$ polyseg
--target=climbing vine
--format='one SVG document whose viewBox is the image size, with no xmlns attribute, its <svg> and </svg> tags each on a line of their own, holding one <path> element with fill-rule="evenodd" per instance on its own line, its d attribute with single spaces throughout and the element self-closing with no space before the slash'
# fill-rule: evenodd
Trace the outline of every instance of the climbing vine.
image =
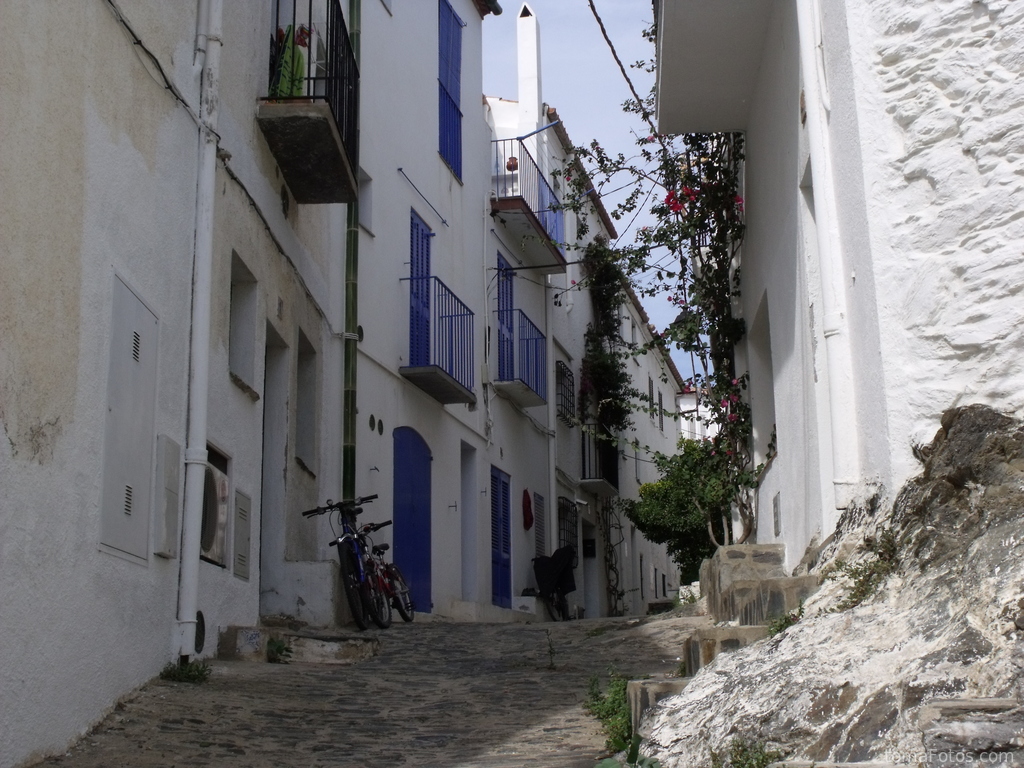
<svg viewBox="0 0 1024 768">
<path fill-rule="evenodd" d="M 656 532 L 655 540 L 672 541 L 671 519 L 652 526 L 652 505 L 672 502 L 677 534 L 692 535 L 694 519 L 701 520 L 713 545 L 744 542 L 754 530 L 754 493 L 766 464 L 754 465 L 751 411 L 744 395 L 749 376 L 737 370 L 733 351 L 745 334 L 745 322 L 734 313 L 741 287 L 740 251 L 745 231 L 741 176 L 745 151 L 741 133 L 711 133 L 674 136 L 659 134 L 653 124 L 653 96 L 627 101 L 624 109 L 641 117 L 651 130 L 636 137 L 637 156 L 610 155 L 596 142 L 576 149 L 576 157 L 564 176 L 570 191 L 565 207 L 576 210 L 585 232 L 589 184 L 632 185 L 629 195 L 610 212 L 615 220 L 632 220 L 644 209 L 652 222 L 638 230 L 634 242 L 615 249 L 602 241 L 587 249 L 584 259 L 590 280 L 594 262 L 601 271 L 616 268 L 640 295 L 665 295 L 678 311 L 674 320 L 652 344 L 684 350 L 690 358 L 692 371 L 687 387 L 697 396 L 694 409 L 685 415 L 705 423 L 707 437 L 669 457 L 657 456 L 663 487 L 645 491 L 628 515 L 645 533 Z M 663 486 L 683 479 L 683 486 L 671 493 Z M 732 517 L 740 520 L 740 531 L 733 537 Z M 768 461 L 774 453 L 774 438 L 769 446 Z M 652 65 L 639 62 L 636 66 L 650 69 Z"/>
</svg>

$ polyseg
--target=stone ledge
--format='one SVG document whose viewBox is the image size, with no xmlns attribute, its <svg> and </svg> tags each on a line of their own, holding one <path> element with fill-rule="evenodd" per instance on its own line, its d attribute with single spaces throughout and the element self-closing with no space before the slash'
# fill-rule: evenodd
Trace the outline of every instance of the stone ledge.
<svg viewBox="0 0 1024 768">
<path fill-rule="evenodd" d="M 284 640 L 292 650 L 288 660 L 292 662 L 332 664 L 347 664 L 371 658 L 380 652 L 381 642 L 375 635 L 351 635 L 312 630 L 292 631 L 275 628 L 229 626 L 219 634 L 217 658 L 256 662 L 267 662 L 267 642 L 274 638 Z"/>
<path fill-rule="evenodd" d="M 681 693 L 692 678 L 659 676 L 646 679 L 632 680 L 627 683 L 627 697 L 630 707 L 633 732 L 638 734 L 643 715 L 647 710 L 663 699 Z"/>
<path fill-rule="evenodd" d="M 686 674 L 693 677 L 699 669 L 710 664 L 719 653 L 737 650 L 767 637 L 769 629 L 765 626 L 725 626 L 699 629 L 685 641 L 683 652 Z"/>
</svg>

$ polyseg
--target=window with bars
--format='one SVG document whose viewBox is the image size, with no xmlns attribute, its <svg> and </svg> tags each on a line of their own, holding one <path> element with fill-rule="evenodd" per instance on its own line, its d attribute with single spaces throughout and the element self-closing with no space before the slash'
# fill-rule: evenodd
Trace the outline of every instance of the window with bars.
<svg viewBox="0 0 1024 768">
<path fill-rule="evenodd" d="M 654 385 L 653 378 L 649 376 L 648 383 L 648 402 L 650 410 L 650 417 L 653 422 L 655 419 L 654 405 L 655 401 L 654 396 Z"/>
<path fill-rule="evenodd" d="M 439 34 L 439 152 L 454 174 L 461 179 L 462 164 L 461 105 L 461 59 L 462 29 L 465 25 L 447 0 L 439 0 L 438 6 L 439 12 L 438 30 Z"/>
<path fill-rule="evenodd" d="M 557 416 L 564 423 L 571 426 L 576 414 L 575 407 L 575 391 L 574 376 L 572 371 L 567 364 L 562 361 L 556 361 L 557 410 Z"/>
<path fill-rule="evenodd" d="M 578 530 L 579 524 L 577 503 L 564 496 L 558 498 L 558 547 L 571 546 L 577 550 L 573 563 L 574 569 L 578 564 Z"/>
</svg>

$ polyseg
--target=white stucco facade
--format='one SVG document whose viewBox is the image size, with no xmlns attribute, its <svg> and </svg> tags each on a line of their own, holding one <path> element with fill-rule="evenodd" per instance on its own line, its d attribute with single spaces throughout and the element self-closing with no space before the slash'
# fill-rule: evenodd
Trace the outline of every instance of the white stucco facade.
<svg viewBox="0 0 1024 768">
<path fill-rule="evenodd" d="M 869 0 L 778 0 L 710 15 L 687 0 L 659 3 L 659 114 L 662 131 L 739 130 L 746 134 L 745 197 L 748 228 L 743 248 L 742 312 L 749 332 L 737 360 L 750 371 L 755 430 L 775 420 L 779 453 L 758 490 L 758 541 L 785 541 L 789 565 L 798 563 L 808 542 L 830 535 L 842 509 L 879 493 L 885 502 L 920 468 L 911 448 L 931 440 L 944 409 L 978 401 L 1012 413 L 1021 407 L 1019 304 L 1013 297 L 1024 274 L 1019 249 L 1020 125 L 1022 113 L 1020 9 L 1007 2 L 886 3 Z M 752 64 L 740 75 L 724 66 L 715 102 L 683 76 L 710 35 L 733 34 Z M 781 534 L 772 531 L 772 505 L 778 493 L 783 519 Z M 700 64 L 716 72 L 716 62 L 705 58 Z"/>
<path fill-rule="evenodd" d="M 310 84 L 272 93 L 270 56 L 308 27 L 314 53 L 330 24 L 322 19 L 276 19 L 271 7 L 238 0 L 162 4 L 97 0 L 68 5 L 8 2 L 0 10 L 5 25 L 41 33 L 0 51 L 0 89 L 16 107 L 1 112 L 0 179 L 11 195 L 3 210 L 0 249 L 0 462 L 3 602 L 0 606 L 0 687 L 19 694 L 0 700 L 0 767 L 63 749 L 127 693 L 171 662 L 214 655 L 220 631 L 278 614 L 319 627 L 348 622 L 328 520 L 301 518 L 300 511 L 342 496 L 348 480 L 360 495 L 379 494 L 362 519 L 396 521 L 378 537 L 422 573 L 420 613 L 464 620 L 539 620 L 511 600 L 535 585 L 531 559 L 560 545 L 559 497 L 580 513 L 571 543 L 581 551 L 572 606 L 578 616 L 607 614 L 607 569 L 583 550 L 600 535 L 596 512 L 610 497 L 580 487 L 580 428 L 558 421 L 555 362 L 579 369 L 590 308 L 573 256 L 525 230 L 495 204 L 495 142 L 550 125 L 535 66 L 536 110 L 511 125 L 482 97 L 481 28 L 496 2 L 451 0 L 461 25 L 459 158 L 439 154 L 438 27 L 447 2 L 392 4 L 363 0 L 352 40 L 359 50 L 359 185 L 343 191 L 304 162 L 314 144 L 283 145 L 266 116 L 282 106 L 308 117 L 324 103 Z M 429 381 L 450 359 L 416 360 L 410 320 L 414 230 L 428 253 L 431 289 L 443 284 L 473 318 L 470 331 L 451 324 L 462 308 L 431 316 L 432 345 L 463 335 L 467 382 L 442 394 Z M 630 531 L 619 550 L 629 611 L 639 613 L 678 585 L 664 551 Z M 535 331 L 515 331 L 514 349 L 540 332 L 541 372 L 503 368 L 507 302 Z M 529 143 L 547 177 L 565 162 L 566 143 L 552 127 Z M 656 380 L 666 403 L 674 403 L 678 380 L 653 353 L 635 362 L 637 381 Z M 677 424 L 638 414 L 640 444 L 671 450 Z M 337 115 L 327 143 L 349 163 L 356 159 L 341 124 Z M 628 436 L 623 436 L 620 494 L 636 492 Z M 504 561 L 494 560 L 495 488 L 505 522 Z M 344 478 L 347 427 L 355 434 L 355 476 Z M 358 313 L 344 298 L 358 257 Z M 213 478 L 190 495 L 189 466 Z M 632 304 L 625 309 L 644 336 L 647 318 Z M 345 222 L 358 193 L 358 229 Z M 354 370 L 344 348 L 358 337 Z M 194 530 L 202 558 L 181 536 Z M 499 253 L 510 268 L 499 281 Z M 562 236 L 574 242 L 574 221 Z"/>
</svg>

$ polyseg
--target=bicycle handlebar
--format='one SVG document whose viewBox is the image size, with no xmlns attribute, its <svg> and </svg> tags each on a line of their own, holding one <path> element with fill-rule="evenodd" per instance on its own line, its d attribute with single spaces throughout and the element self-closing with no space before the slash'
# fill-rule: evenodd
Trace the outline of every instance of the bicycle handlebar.
<svg viewBox="0 0 1024 768">
<path fill-rule="evenodd" d="M 361 531 L 365 533 L 371 533 L 384 528 L 393 524 L 393 520 L 389 520 L 381 523 L 371 524 L 373 523 L 364 525 Z"/>
<path fill-rule="evenodd" d="M 378 498 L 378 494 L 371 494 L 373 495 L 359 497 L 350 501 L 346 501 L 334 502 L 329 499 L 324 506 L 319 506 L 312 509 L 301 512 L 302 516 L 307 517 L 324 514 L 328 512 L 337 511 L 347 511 L 354 515 L 358 515 L 361 511 L 358 507 L 362 504 L 372 501 Z"/>
</svg>

